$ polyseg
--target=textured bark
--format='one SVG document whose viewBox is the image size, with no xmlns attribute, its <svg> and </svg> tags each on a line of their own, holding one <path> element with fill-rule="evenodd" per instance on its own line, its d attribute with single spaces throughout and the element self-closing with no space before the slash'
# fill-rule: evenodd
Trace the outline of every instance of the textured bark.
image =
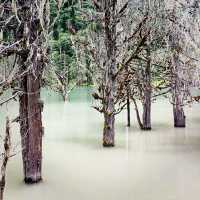
<svg viewBox="0 0 200 200">
<path fill-rule="evenodd" d="M 174 127 L 184 127 L 186 126 L 184 110 L 183 106 L 184 98 L 184 73 L 182 65 L 180 58 L 180 52 L 179 52 L 181 40 L 180 41 L 180 36 L 175 32 L 177 31 L 171 31 L 169 37 L 169 44 L 171 48 L 172 53 L 171 64 L 171 71 L 172 79 L 171 83 L 172 101 L 173 107 L 174 123 Z M 174 29 L 176 30 L 175 26 Z"/>
<path fill-rule="evenodd" d="M 104 114 L 104 123 L 103 138 L 103 146 L 106 147 L 113 147 L 115 143 L 114 139 L 115 135 L 114 122 L 115 124 L 115 117 L 112 115 L 110 115 Z"/>
<path fill-rule="evenodd" d="M 19 109 L 20 117 L 20 129 L 22 141 L 22 154 L 24 173 L 24 181 L 27 183 L 34 183 L 39 182 L 42 178 L 41 172 L 42 160 L 42 136 L 43 132 L 42 121 L 42 114 L 41 116 L 42 108 L 42 103 L 40 99 L 40 87 L 41 77 L 38 73 L 36 77 L 30 72 L 22 79 L 20 84 L 21 88 L 24 93 L 20 96 L 19 101 L 20 105 Z M 36 72 L 42 73 L 37 68 Z"/>
<path fill-rule="evenodd" d="M 143 129 L 146 130 L 151 130 L 151 96 L 152 92 L 151 87 L 151 59 L 150 50 L 151 49 L 147 48 L 147 57 L 148 59 L 146 67 L 145 66 L 144 81 L 145 86 L 144 89 L 144 93 L 143 110 Z"/>
<path fill-rule="evenodd" d="M 143 106 L 143 128 L 141 129 L 146 130 L 151 130 L 151 97 L 149 93 L 147 93 L 145 97 L 144 103 Z"/>
<path fill-rule="evenodd" d="M 115 129 L 114 125 L 115 119 L 115 112 L 114 96 L 115 86 L 115 81 L 112 80 L 112 78 L 109 78 L 109 82 L 107 86 L 106 93 L 104 109 L 104 122 L 103 139 L 103 146 L 108 147 L 114 146 L 115 144 L 115 140 L 114 142 L 115 136 Z M 108 75 L 112 77 L 112 73 Z"/>
<path fill-rule="evenodd" d="M 185 127 L 186 125 L 185 116 L 184 111 L 182 107 L 178 105 L 174 105 L 173 107 L 174 121 L 174 127 L 178 127 L 182 128 L 180 127 Z M 177 98 L 179 98 L 178 95 Z"/>
<path fill-rule="evenodd" d="M 20 88 L 23 93 L 19 98 L 19 109 L 20 119 L 19 117 L 21 138 L 22 150 L 23 167 L 24 175 L 24 181 L 29 184 L 36 183 L 42 180 L 42 137 L 43 133 L 42 120 L 42 110 L 43 104 L 40 98 L 41 82 L 43 71 L 46 61 L 46 52 L 47 50 L 44 44 L 44 36 L 41 27 L 41 20 L 38 9 L 43 9 L 44 14 L 45 18 L 48 12 L 48 0 L 45 5 L 41 6 L 40 1 L 32 0 L 26 1 L 19 1 L 20 17 L 22 22 L 18 29 L 16 33 L 16 39 L 24 41 L 22 47 L 23 53 L 19 56 L 18 60 L 18 64 L 20 67 L 20 73 L 24 75 L 19 82 Z M 44 29 L 46 27 L 43 25 Z"/>
<path fill-rule="evenodd" d="M 104 40 L 106 48 L 107 59 L 105 75 L 105 83 L 106 83 L 104 91 L 105 95 L 104 110 L 104 120 L 103 141 L 103 146 L 108 147 L 114 146 L 115 144 L 114 138 L 115 136 L 115 129 L 114 125 L 115 119 L 115 107 L 114 96 L 116 88 L 116 76 L 115 78 L 116 70 L 116 24 L 114 20 L 115 20 L 116 8 L 116 0 L 104 0 L 102 6 L 103 4 L 103 8 L 105 15 L 105 31 Z"/>
<path fill-rule="evenodd" d="M 42 105 L 40 99 L 40 78 L 35 79 L 34 74 L 30 74 L 25 76 L 23 82 L 22 80 L 21 87 L 25 92 L 20 98 L 20 120 L 22 143 L 22 149 L 23 147 L 22 153 L 24 172 L 24 181 L 27 183 L 34 183 L 39 182 L 42 178 L 41 172 L 42 162 L 42 132 L 43 134 L 42 119 L 41 113 Z"/>
<path fill-rule="evenodd" d="M 4 193 L 6 182 L 6 174 L 7 164 L 9 160 L 10 156 L 11 147 L 11 143 L 10 128 L 10 123 L 8 117 L 6 120 L 6 132 L 4 140 L 4 152 L 2 154 L 2 160 L 1 171 L 0 188 L 0 200 L 3 200 Z"/>
<path fill-rule="evenodd" d="M 174 53 L 172 61 L 174 72 L 174 81 L 172 87 L 173 106 L 174 126 L 175 127 L 184 127 L 186 126 L 185 117 L 183 106 L 183 102 L 182 89 L 183 86 L 181 81 L 180 78 L 181 70 L 179 61 L 179 57 L 176 53 L 175 55 Z"/>
</svg>

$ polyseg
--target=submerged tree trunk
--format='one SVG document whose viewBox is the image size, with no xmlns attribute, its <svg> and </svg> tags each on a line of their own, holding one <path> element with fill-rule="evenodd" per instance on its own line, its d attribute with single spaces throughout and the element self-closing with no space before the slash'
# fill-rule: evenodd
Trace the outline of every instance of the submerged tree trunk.
<svg viewBox="0 0 200 200">
<path fill-rule="evenodd" d="M 105 96 L 104 109 L 104 120 L 103 141 L 103 146 L 107 147 L 111 147 L 115 145 L 115 129 L 114 125 L 115 121 L 115 105 L 114 98 L 116 87 L 116 76 L 115 78 L 116 70 L 116 24 L 115 20 L 116 10 L 116 5 L 117 1 L 115 0 L 105 0 L 101 2 L 103 3 L 102 4 L 105 16 L 105 23 L 104 27 L 105 31 L 104 39 L 106 50 L 106 58 L 105 81 L 105 85 L 104 92 Z"/>
<path fill-rule="evenodd" d="M 115 124 L 115 118 L 113 114 L 109 115 L 110 114 L 104 114 L 104 123 L 103 138 L 103 146 L 106 147 L 113 147 L 115 143 L 114 139 L 115 135 L 114 122 Z"/>
<path fill-rule="evenodd" d="M 127 126 L 130 127 L 130 98 L 128 94 L 127 99 Z"/>
<path fill-rule="evenodd" d="M 184 127 L 186 126 L 184 110 L 183 104 L 184 100 L 184 81 L 185 81 L 183 77 L 185 77 L 183 67 L 180 58 L 180 52 L 179 52 L 181 40 L 180 41 L 180 37 L 176 31 L 176 27 L 172 27 L 175 29 L 169 33 L 169 45 L 171 49 L 172 53 L 171 62 L 171 85 L 172 99 L 173 109 L 174 123 L 174 127 Z"/>
<path fill-rule="evenodd" d="M 184 127 L 186 126 L 185 117 L 184 111 L 182 106 L 176 105 L 173 106 L 174 123 L 174 127 Z"/>
<path fill-rule="evenodd" d="M 18 60 L 18 64 L 20 67 L 20 74 L 24 74 L 20 80 L 19 84 L 22 94 L 19 98 L 19 116 L 22 150 L 23 167 L 24 175 L 24 181 L 29 184 L 36 183 L 42 180 L 42 137 L 43 133 L 42 120 L 42 110 L 43 104 L 40 99 L 41 81 L 44 67 L 46 63 L 47 49 L 46 43 L 45 32 L 48 28 L 49 1 L 41 2 L 36 0 L 32 1 L 29 0 L 25 1 L 19 1 L 20 18 L 22 22 L 17 31 L 16 36 L 16 40 L 23 40 L 23 45 L 21 45 L 22 52 L 19 56 Z M 40 15 L 42 12 L 43 16 Z"/>
<path fill-rule="evenodd" d="M 68 98 L 67 97 L 67 92 L 66 85 L 61 85 L 60 88 L 60 93 L 64 102 L 66 102 Z"/>
<path fill-rule="evenodd" d="M 174 77 L 174 81 L 172 84 L 172 91 L 173 107 L 174 125 L 174 127 L 184 127 L 186 126 L 185 115 L 183 107 L 183 98 L 182 91 L 183 85 L 181 80 L 180 79 L 181 72 L 179 60 L 179 56 L 178 55 L 174 53 L 172 61 L 174 72 L 173 71 Z"/>
<path fill-rule="evenodd" d="M 115 105 L 114 101 L 115 83 L 112 78 L 114 71 L 113 72 L 114 66 L 112 66 L 116 63 L 112 63 L 111 66 L 110 73 L 108 73 L 108 78 L 106 87 L 105 92 L 105 96 L 104 115 L 104 121 L 103 140 L 103 146 L 106 147 L 111 147 L 115 145 L 115 125 L 114 127 L 115 119 Z"/>
<path fill-rule="evenodd" d="M 20 104 L 20 127 L 22 142 L 22 154 L 24 174 L 24 181 L 27 183 L 36 183 L 42 180 L 42 172 L 42 137 L 43 133 L 42 120 L 42 114 L 41 116 L 42 108 L 42 103 L 40 99 L 40 84 L 41 80 L 39 75 L 36 79 L 36 77 L 31 73 L 27 74 L 21 82 L 21 88 L 24 93 L 20 96 L 19 100 Z"/>
<path fill-rule="evenodd" d="M 144 77 L 144 84 L 145 84 L 144 89 L 144 93 L 143 110 L 143 129 L 146 130 L 151 130 L 151 96 L 152 92 L 151 87 L 151 59 L 150 50 L 147 46 L 147 60 L 148 58 L 147 64 L 145 68 Z"/>
<path fill-rule="evenodd" d="M 140 115 L 138 108 L 137 103 L 135 99 L 136 98 L 132 98 L 133 102 L 135 106 L 136 115 L 139 126 L 142 131 L 143 129 L 143 124 L 141 120 Z"/>
</svg>

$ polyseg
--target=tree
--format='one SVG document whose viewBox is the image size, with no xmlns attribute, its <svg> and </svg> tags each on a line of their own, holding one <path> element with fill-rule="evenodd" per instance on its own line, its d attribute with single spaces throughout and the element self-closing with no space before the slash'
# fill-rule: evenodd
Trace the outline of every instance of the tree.
<svg viewBox="0 0 200 200">
<path fill-rule="evenodd" d="M 97 1 L 95 7 L 96 15 L 91 16 L 90 20 L 93 22 L 88 40 L 90 45 L 89 51 L 91 54 L 92 59 L 96 66 L 96 74 L 94 77 L 97 87 L 97 91 L 92 95 L 97 101 L 97 105 L 93 107 L 103 114 L 104 116 L 103 146 L 114 146 L 114 123 L 115 115 L 121 112 L 127 104 L 127 91 L 128 93 L 130 84 L 125 84 L 127 77 L 129 74 L 129 67 L 143 50 L 146 43 L 149 32 L 143 29 L 147 19 L 145 15 L 138 23 L 134 23 L 135 18 L 131 15 L 133 9 L 131 2 L 115 1 L 108 5 L 108 3 Z"/>
<path fill-rule="evenodd" d="M 42 77 L 44 68 L 47 61 L 47 51 L 46 42 L 47 36 L 49 23 L 48 19 L 49 15 L 49 1 L 45 1 L 45 3 L 36 0 L 34 1 L 18 1 L 17 7 L 19 11 L 17 12 L 21 22 L 19 27 L 16 33 L 16 40 L 19 41 L 23 40 L 23 42 L 20 46 L 24 53 L 20 55 L 18 61 L 19 69 L 20 73 L 28 72 L 21 78 L 19 85 L 20 89 L 23 93 L 19 97 L 19 115 L 20 129 L 22 141 L 22 153 L 24 172 L 24 179 L 25 183 L 36 183 L 42 180 L 42 137 L 43 133 L 42 120 L 42 110 L 43 104 L 40 98 L 41 82 Z"/>
<path fill-rule="evenodd" d="M 106 1 L 102 1 L 100 6 L 101 6 L 103 14 L 104 14 L 104 41 L 106 52 L 106 61 L 105 66 L 106 70 L 104 76 L 104 81 L 105 85 L 103 86 L 104 100 L 103 108 L 104 120 L 103 141 L 103 146 L 108 147 L 116 145 L 114 140 L 115 134 L 115 130 L 114 126 L 115 120 L 115 101 L 114 97 L 116 90 L 116 80 L 115 75 L 117 69 L 116 62 L 116 24 L 115 20 L 117 9 L 117 1 L 115 0 L 108 0 Z"/>
<path fill-rule="evenodd" d="M 171 68 L 171 88 L 173 109 L 174 121 L 174 127 L 186 127 L 186 117 L 184 111 L 184 107 L 188 102 L 191 97 L 191 89 L 194 85 L 194 80 L 197 78 L 195 74 L 197 71 L 195 65 L 198 66 L 196 57 L 199 47 L 196 45 L 199 45 L 195 30 L 199 29 L 199 23 L 197 19 L 197 11 L 199 7 L 197 1 L 185 2 L 186 1 L 180 2 L 172 1 L 171 7 L 168 11 L 170 16 L 169 18 L 168 42 L 171 54 L 171 58 L 170 62 Z"/>
<path fill-rule="evenodd" d="M 102 17 L 102 23 L 100 23 L 100 20 L 94 22 L 91 27 L 95 31 L 91 33 L 93 40 L 89 40 L 91 47 L 93 43 L 96 47 L 95 52 L 93 52 L 92 46 L 89 51 L 90 52 L 98 70 L 98 74 L 93 82 L 98 83 L 98 93 L 94 93 L 93 96 L 96 100 L 100 100 L 102 108 L 94 107 L 103 114 L 104 118 L 103 139 L 103 147 L 113 147 L 115 144 L 115 126 L 114 128 L 115 120 L 115 100 L 116 90 L 117 84 L 116 86 L 117 59 L 116 61 L 117 53 L 116 41 L 117 33 L 117 24 L 116 19 L 117 15 L 118 5 L 116 0 L 111 0 L 105 1 L 94 1 L 94 7 L 97 12 L 101 13 Z"/>
<path fill-rule="evenodd" d="M 47 64 L 48 46 L 48 39 L 51 27 L 49 22 L 50 6 L 49 1 L 42 2 L 37 0 L 33 1 L 32 0 L 26 1 L 20 0 L 22 1 L 3 1 L 1 9 L 2 13 L 1 32 L 5 33 L 7 39 L 5 43 L 0 46 L 1 52 L 1 58 L 3 58 L 14 55 L 16 59 L 15 59 L 12 70 L 7 79 L 1 83 L 2 92 L 12 87 L 14 95 L 4 102 L 19 96 L 19 117 L 21 137 L 24 174 L 24 179 L 26 183 L 36 183 L 42 179 L 41 171 L 42 167 L 42 135 L 43 131 L 41 114 L 43 105 L 40 96 L 41 82 L 44 68 Z M 58 12 L 62 3 L 60 0 L 58 3 Z"/>
</svg>

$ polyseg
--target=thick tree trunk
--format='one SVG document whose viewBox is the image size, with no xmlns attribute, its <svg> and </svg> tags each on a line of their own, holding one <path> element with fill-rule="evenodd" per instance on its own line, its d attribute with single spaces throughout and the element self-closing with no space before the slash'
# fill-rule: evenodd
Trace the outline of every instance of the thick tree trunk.
<svg viewBox="0 0 200 200">
<path fill-rule="evenodd" d="M 169 45 L 171 48 L 172 53 L 171 62 L 171 77 L 172 75 L 171 86 L 172 98 L 174 121 L 174 127 L 185 127 L 186 125 L 186 123 L 183 105 L 184 97 L 184 81 L 182 77 L 184 77 L 184 73 L 181 61 L 180 62 L 179 48 L 180 44 L 179 43 L 181 42 L 179 36 L 176 32 L 177 31 L 171 31 L 170 35 L 169 36 Z"/>
<path fill-rule="evenodd" d="M 26 76 L 25 76 L 21 82 L 21 89 L 23 89 L 24 93 L 19 99 L 20 105 L 20 126 L 22 142 L 22 156 L 23 160 L 24 178 L 25 183 L 36 183 L 42 180 L 42 173 L 41 175 L 42 167 L 42 137 L 43 133 L 42 120 L 42 114 L 41 116 L 42 108 L 42 104 L 40 98 L 40 77 L 35 77 L 31 72 Z"/>
<path fill-rule="evenodd" d="M 115 118 L 113 114 L 112 115 L 106 114 L 104 114 L 104 121 L 105 119 L 104 123 L 103 138 L 103 146 L 106 147 L 113 147 L 115 144 L 114 138 L 115 136 L 115 130 L 114 128 Z"/>
<path fill-rule="evenodd" d="M 23 93 L 19 98 L 20 131 L 21 135 L 22 153 L 23 164 L 24 178 L 25 183 L 29 184 L 36 183 L 42 180 L 41 170 L 42 162 L 42 137 L 43 133 L 42 120 L 42 115 L 41 115 L 43 104 L 41 100 L 40 101 L 41 80 L 44 64 L 43 60 L 38 58 L 39 50 L 38 45 L 33 45 L 31 51 L 32 49 L 32 68 L 28 70 L 26 64 L 28 57 L 29 53 L 22 55 L 19 59 L 20 72 L 23 73 L 27 71 L 25 75 L 21 78 L 20 83 L 20 88 Z"/>
<path fill-rule="evenodd" d="M 185 120 L 185 116 L 184 112 L 183 107 L 182 107 L 178 105 L 174 105 L 173 107 L 174 123 L 174 127 L 185 127 L 186 125 Z"/>
<path fill-rule="evenodd" d="M 184 127 L 186 126 L 186 122 L 185 118 L 186 118 L 184 113 L 183 104 L 183 93 L 182 95 L 183 84 L 180 77 L 182 72 L 180 71 L 182 70 L 180 64 L 178 53 L 174 53 L 172 61 L 173 67 L 174 80 L 172 84 L 172 89 L 173 107 L 174 125 L 174 127 Z"/>
<path fill-rule="evenodd" d="M 186 125 L 185 120 L 185 116 L 183 107 L 182 98 L 181 83 L 179 79 L 179 70 L 177 66 L 175 68 L 175 80 L 174 84 L 172 88 L 173 102 L 173 109 L 174 123 L 174 127 L 185 127 Z"/>
<path fill-rule="evenodd" d="M 20 128 L 22 148 L 22 153 L 24 176 L 24 181 L 29 184 L 38 182 L 42 180 L 42 137 L 43 133 L 42 120 L 42 113 L 41 115 L 43 104 L 40 99 L 41 81 L 44 67 L 46 63 L 47 58 L 47 48 L 44 28 L 47 32 L 49 23 L 48 19 L 49 11 L 49 1 L 44 2 L 27 0 L 28 1 L 19 1 L 19 17 L 22 22 L 16 33 L 16 40 L 23 40 L 23 44 L 20 48 L 24 51 L 20 55 L 18 59 L 18 64 L 20 67 L 20 73 L 25 75 L 19 80 L 20 88 L 23 93 L 19 98 L 19 102 Z"/>
<path fill-rule="evenodd" d="M 113 71 L 115 63 L 112 63 L 110 72 L 108 75 L 107 83 L 105 91 L 105 96 L 104 115 L 104 121 L 103 140 L 103 146 L 106 147 L 111 147 L 115 145 L 115 140 L 114 142 L 115 134 L 115 126 L 114 128 L 115 120 L 115 105 L 114 100 L 115 86 L 116 82 L 112 78 L 114 71 Z"/>
<path fill-rule="evenodd" d="M 143 106 L 143 128 L 141 129 L 146 130 L 151 130 L 151 95 L 150 97 L 149 93 L 147 93 L 145 99 Z"/>
<path fill-rule="evenodd" d="M 143 129 L 146 130 L 151 130 L 151 96 L 152 92 L 151 87 L 151 59 L 150 50 L 151 49 L 147 48 L 147 57 L 148 59 L 147 64 L 145 69 L 144 78 L 145 87 L 144 88 L 144 93 L 143 110 Z"/>
<path fill-rule="evenodd" d="M 104 111 L 104 120 L 103 141 L 103 146 L 106 147 L 111 147 L 115 145 L 114 136 L 115 138 L 115 129 L 114 125 L 115 121 L 115 107 L 114 96 L 116 88 L 116 76 L 115 78 L 116 72 L 116 24 L 115 20 L 116 12 L 116 5 L 117 1 L 113 0 L 104 0 L 102 5 L 105 13 L 105 36 L 104 34 L 105 39 L 104 40 L 106 48 L 106 52 L 107 56 L 106 57 L 105 80 L 105 87 L 104 92 L 105 96 Z"/>
</svg>

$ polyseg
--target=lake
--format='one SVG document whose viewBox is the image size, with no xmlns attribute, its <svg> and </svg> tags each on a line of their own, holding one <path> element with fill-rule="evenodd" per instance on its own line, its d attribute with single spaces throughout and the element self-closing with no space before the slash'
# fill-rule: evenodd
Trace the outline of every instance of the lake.
<svg viewBox="0 0 200 200">
<path fill-rule="evenodd" d="M 43 148 L 43 180 L 40 184 L 28 186 L 23 183 L 22 164 L 20 152 L 17 156 L 12 158 L 8 164 L 6 189 L 5 194 L 5 200 L 106 200 L 199 200 L 200 196 L 200 104 L 195 104 L 191 107 L 186 107 L 187 123 L 186 129 L 177 129 L 173 128 L 172 105 L 165 99 L 160 99 L 153 104 L 152 113 L 152 131 L 146 132 L 139 130 L 136 120 L 133 104 L 131 107 L 131 128 L 126 128 L 126 113 L 125 111 L 118 115 L 116 119 L 116 147 L 112 148 L 103 148 L 101 144 L 102 140 L 103 116 L 92 108 L 92 99 L 90 95 L 91 88 L 82 87 L 72 91 L 68 102 L 63 102 L 61 97 L 53 92 L 43 89 L 42 96 L 45 102 L 43 114 L 43 122 L 45 129 Z M 1 113 L 0 118 L 1 122 L 0 131 L 3 132 L 5 124 L 5 116 L 9 115 L 11 119 L 17 116 L 18 108 L 16 101 L 1 108 Z M 18 124 L 12 125 L 13 143 L 19 149 L 20 140 L 18 126 Z"/>
</svg>

